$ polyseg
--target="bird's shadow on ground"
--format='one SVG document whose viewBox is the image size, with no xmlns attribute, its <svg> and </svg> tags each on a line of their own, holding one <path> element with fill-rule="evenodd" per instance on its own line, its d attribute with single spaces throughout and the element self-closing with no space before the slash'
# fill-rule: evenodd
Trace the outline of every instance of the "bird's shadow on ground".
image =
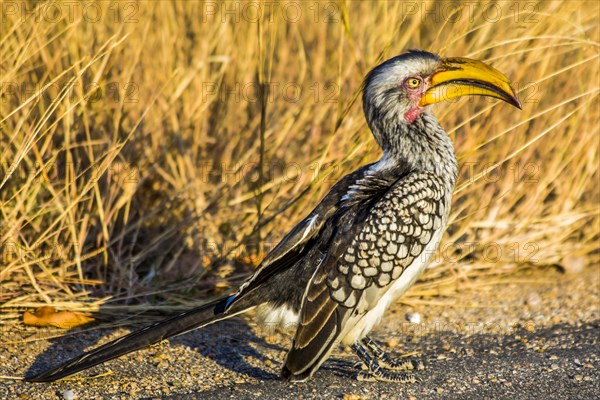
<svg viewBox="0 0 600 400">
<path fill-rule="evenodd" d="M 269 343 L 255 335 L 246 321 L 240 318 L 235 318 L 224 321 L 168 339 L 168 346 L 186 346 L 196 351 L 202 356 L 210 359 L 230 371 L 260 380 L 269 380 L 278 379 L 278 375 L 250 364 L 246 359 L 253 358 L 263 362 L 268 359 L 254 348 L 269 348 L 273 350 L 283 350 L 279 346 Z M 51 345 L 39 354 L 25 374 L 26 379 L 32 377 L 50 368 L 54 368 L 76 356 L 80 355 L 85 349 L 90 349 L 100 342 L 102 338 L 112 334 L 117 328 L 101 328 L 79 335 L 75 332 L 55 338 L 49 339 Z M 119 365 L 112 365 L 111 369 L 118 371 L 122 369 Z M 97 366 L 90 369 L 100 373 Z M 133 330 L 141 328 L 145 325 L 137 325 Z M 134 360 L 124 360 L 125 364 L 129 362 L 134 363 Z M 125 374 L 127 370 L 125 366 Z"/>
<path fill-rule="evenodd" d="M 219 322 L 192 333 L 174 338 L 171 343 L 180 343 L 193 349 L 203 356 L 212 360 L 228 370 L 260 380 L 267 380 L 278 379 L 278 375 L 250 364 L 246 359 L 251 358 L 259 360 L 263 365 L 268 358 L 254 348 L 268 348 L 281 352 L 281 347 L 267 342 L 253 333 L 246 321 L 240 318 L 234 318 L 229 320 Z"/>
</svg>

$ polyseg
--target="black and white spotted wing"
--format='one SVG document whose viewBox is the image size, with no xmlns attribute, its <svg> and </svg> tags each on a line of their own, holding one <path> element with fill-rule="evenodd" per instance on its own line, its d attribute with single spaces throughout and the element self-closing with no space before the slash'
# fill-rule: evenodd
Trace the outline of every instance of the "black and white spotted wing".
<svg viewBox="0 0 600 400">
<path fill-rule="evenodd" d="M 367 215 L 360 215 L 363 208 L 357 208 L 356 199 L 361 197 L 360 190 L 344 199 L 349 207 L 360 211 L 343 214 L 337 223 L 340 228 L 333 236 L 329 253 L 315 274 L 306 291 L 299 322 L 293 345 L 286 361 L 284 373 L 296 376 L 310 375 L 328 355 L 332 348 L 341 338 L 347 320 L 360 308 L 358 315 L 362 315 L 372 308 L 404 271 L 419 257 L 436 232 L 442 229 L 449 207 L 449 191 L 438 176 L 427 173 L 413 173 L 401 178 L 378 198 L 374 204 L 365 207 Z M 363 219 L 362 223 L 356 224 L 358 219 Z"/>
</svg>

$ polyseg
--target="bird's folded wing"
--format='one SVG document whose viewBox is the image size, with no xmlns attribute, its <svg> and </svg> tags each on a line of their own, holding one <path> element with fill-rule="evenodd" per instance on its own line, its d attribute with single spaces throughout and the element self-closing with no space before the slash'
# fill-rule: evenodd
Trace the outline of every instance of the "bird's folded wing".
<svg viewBox="0 0 600 400">
<path fill-rule="evenodd" d="M 421 254 L 435 232 L 442 229 L 443 201 L 444 194 L 435 178 L 427 174 L 419 175 L 415 174 L 401 178 L 384 193 L 377 194 L 375 204 L 367 205 L 366 220 L 359 217 L 366 210 L 358 203 L 336 221 L 339 227 L 331 242 L 330 251 L 319 267 L 305 293 L 299 324 L 291 350 L 286 361 L 286 368 L 292 375 L 301 376 L 317 368 L 346 330 L 347 320 L 353 318 L 359 319 L 374 307 L 395 281 Z"/>
<path fill-rule="evenodd" d="M 291 267 L 305 256 L 322 231 L 326 223 L 332 219 L 340 210 L 339 208 L 342 197 L 348 193 L 349 188 L 363 177 L 369 165 L 367 165 L 340 180 L 330 191 L 314 210 L 291 230 L 265 258 L 249 280 L 242 285 L 235 296 L 235 300 L 240 299 L 274 275 Z"/>
</svg>

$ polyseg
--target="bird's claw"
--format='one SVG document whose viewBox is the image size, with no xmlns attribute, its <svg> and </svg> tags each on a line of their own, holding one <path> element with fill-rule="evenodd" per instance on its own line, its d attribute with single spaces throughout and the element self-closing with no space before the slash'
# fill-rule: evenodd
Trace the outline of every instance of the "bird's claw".
<svg viewBox="0 0 600 400">
<path fill-rule="evenodd" d="M 367 371 L 368 369 L 366 365 L 361 361 L 357 361 L 351 366 L 354 368 L 358 368 L 364 371 Z"/>
<path fill-rule="evenodd" d="M 367 382 L 383 382 L 406 383 L 419 383 L 423 381 L 420 378 L 406 372 L 398 373 L 399 372 L 384 371 L 380 370 L 378 371 L 363 371 L 359 372 L 357 376 L 357 380 Z"/>
<path fill-rule="evenodd" d="M 395 360 L 387 357 L 384 359 L 380 360 L 380 365 L 384 368 L 388 370 L 395 371 L 420 371 L 425 369 L 424 363 L 420 360 L 417 361 L 409 359 L 405 360 Z"/>
</svg>

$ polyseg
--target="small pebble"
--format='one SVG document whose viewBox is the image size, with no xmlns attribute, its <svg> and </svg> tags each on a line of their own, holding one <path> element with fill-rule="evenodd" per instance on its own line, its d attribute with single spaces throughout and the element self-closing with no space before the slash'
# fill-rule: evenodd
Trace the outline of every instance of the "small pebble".
<svg viewBox="0 0 600 400">
<path fill-rule="evenodd" d="M 67 389 L 69 390 L 64 391 L 62 395 L 64 400 L 73 400 L 74 398 L 74 393 L 71 389 Z"/>
<path fill-rule="evenodd" d="M 555 355 L 551 355 L 549 358 L 549 360 L 556 360 L 559 358 Z"/>
<path fill-rule="evenodd" d="M 407 313 L 405 316 L 406 320 L 412 323 L 418 324 L 421 322 L 421 318 L 419 313 L 415 312 L 413 313 Z"/>
<path fill-rule="evenodd" d="M 574 380 L 576 381 L 580 381 L 583 380 L 583 376 L 579 374 L 578 374 L 574 376 Z"/>
<path fill-rule="evenodd" d="M 551 367 L 552 370 L 556 370 L 560 367 L 556 364 L 552 364 Z"/>
<path fill-rule="evenodd" d="M 585 269 L 586 259 L 583 257 L 568 256 L 563 259 L 562 266 L 565 272 L 571 274 L 580 274 Z"/>
<path fill-rule="evenodd" d="M 526 303 L 530 308 L 535 310 L 539 309 L 542 303 L 542 299 L 538 293 L 534 292 L 531 292 L 527 298 Z"/>
</svg>

